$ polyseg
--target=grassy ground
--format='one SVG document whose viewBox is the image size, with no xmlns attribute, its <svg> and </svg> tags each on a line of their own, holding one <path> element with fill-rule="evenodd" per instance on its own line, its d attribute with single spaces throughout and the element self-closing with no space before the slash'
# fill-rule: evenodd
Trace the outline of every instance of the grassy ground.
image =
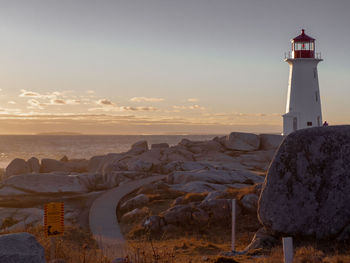
<svg viewBox="0 0 350 263">
<path fill-rule="evenodd" d="M 124 233 L 128 238 L 128 258 L 134 263 L 193 263 L 206 262 L 227 263 L 231 262 L 248 263 L 283 263 L 283 253 L 280 245 L 270 250 L 257 250 L 245 255 L 237 256 L 233 258 L 225 258 L 220 256 L 221 252 L 230 251 L 231 239 L 231 225 L 219 221 L 217 225 L 208 225 L 205 230 L 201 229 L 200 231 L 193 226 L 164 234 L 156 239 L 141 231 L 136 235 L 137 229 L 140 222 L 134 222 L 130 224 L 120 224 Z M 64 259 L 66 263 L 111 263 L 112 259 L 105 258 L 99 249 L 90 232 L 81 228 L 67 226 L 64 237 L 58 237 L 55 248 L 56 258 Z M 294 263 L 350 263 L 350 244 L 323 241 L 316 243 L 312 240 L 295 241 L 295 258 Z M 236 250 L 241 251 L 249 244 L 260 225 L 255 214 L 243 210 L 241 215 L 237 219 Z M 171 192 L 157 193 L 153 192 L 149 194 L 151 202 L 149 214 L 158 214 L 170 207 L 174 199 L 184 193 Z M 25 231 L 33 234 L 45 249 L 47 262 L 50 260 L 50 240 L 44 236 L 43 227 L 26 228 L 21 232 Z M 253 187 L 249 189 L 228 189 L 226 198 L 234 198 L 238 200 L 246 194 L 254 191 Z M 182 203 L 200 201 L 204 198 L 205 194 L 187 194 Z M 5 223 L 8 228 L 15 223 L 8 219 Z"/>
<path fill-rule="evenodd" d="M 138 230 L 139 221 L 129 224 L 121 223 L 121 227 L 123 232 L 129 239 L 130 256 L 133 262 L 140 263 L 154 262 L 165 263 L 177 262 L 182 263 L 211 262 L 231 262 L 250 263 L 254 262 L 263 263 L 279 263 L 283 262 L 283 254 L 281 246 L 277 246 L 271 250 L 265 250 L 255 251 L 248 254 L 228 259 L 218 256 L 222 251 L 230 251 L 231 241 L 231 227 L 222 223 L 215 225 L 208 226 L 205 230 L 198 231 L 195 226 L 182 229 L 177 232 L 165 233 L 156 239 L 151 240 L 147 233 Z M 350 263 L 350 246 L 346 244 L 338 244 L 326 241 L 317 243 L 312 240 L 303 240 L 301 241 L 295 241 L 295 258 L 294 263 Z M 241 252 L 249 244 L 257 230 L 261 227 L 256 215 L 243 210 L 242 213 L 237 219 L 236 250 Z M 180 193 L 160 192 L 158 193 L 146 193 L 150 199 L 150 215 L 158 214 L 170 207 L 175 197 L 183 195 Z M 228 189 L 226 194 L 223 198 L 240 200 L 245 195 L 255 191 L 254 185 L 250 188 L 238 189 Z M 186 194 L 182 204 L 193 202 L 200 201 L 205 197 L 205 194 Z M 151 261 L 159 257 L 160 261 Z M 140 255 L 145 256 L 140 259 Z"/>
<path fill-rule="evenodd" d="M 128 257 L 134 263 L 189 263 L 206 262 L 227 263 L 231 262 L 248 263 L 279 263 L 283 262 L 283 256 L 282 249 L 279 245 L 271 250 L 259 251 L 255 251 L 246 255 L 238 256 L 229 259 L 219 256 L 220 252 L 230 250 L 229 234 L 216 229 L 216 236 L 188 235 L 185 233 L 179 233 L 178 237 L 160 240 L 151 240 L 147 237 L 141 238 L 137 240 L 130 240 L 128 246 Z M 111 263 L 111 259 L 106 259 L 97 247 L 96 243 L 89 232 L 80 228 L 71 227 L 66 229 L 64 237 L 58 237 L 55 249 L 57 258 L 63 259 L 68 263 Z M 294 263 L 350 263 L 350 246 L 345 244 L 312 243 L 312 241 L 301 241 L 296 244 Z M 50 260 L 50 240 L 44 236 L 42 227 L 37 227 L 23 230 L 36 236 L 38 241 L 42 244 L 45 249 L 47 262 Z M 250 240 L 251 234 L 245 234 L 240 231 L 238 231 L 237 250 L 241 250 L 247 245 Z"/>
</svg>

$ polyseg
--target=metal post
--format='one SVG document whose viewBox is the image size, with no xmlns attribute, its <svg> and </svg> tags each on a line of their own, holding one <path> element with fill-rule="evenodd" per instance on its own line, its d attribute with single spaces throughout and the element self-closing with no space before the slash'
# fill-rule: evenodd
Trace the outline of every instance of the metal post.
<svg viewBox="0 0 350 263">
<path fill-rule="evenodd" d="M 283 243 L 284 261 L 284 263 L 292 263 L 293 261 L 293 241 L 292 237 L 286 237 L 282 239 Z"/>
<path fill-rule="evenodd" d="M 232 202 L 232 240 L 231 249 L 234 253 L 235 249 L 235 231 L 236 215 L 236 199 L 233 199 Z"/>
</svg>

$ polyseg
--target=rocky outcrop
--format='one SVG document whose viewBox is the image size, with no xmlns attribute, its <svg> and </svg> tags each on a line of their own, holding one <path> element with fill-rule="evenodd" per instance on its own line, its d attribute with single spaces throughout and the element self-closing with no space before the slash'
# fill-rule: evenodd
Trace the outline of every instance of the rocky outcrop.
<svg viewBox="0 0 350 263">
<path fill-rule="evenodd" d="M 17 159 L 12 160 L 5 170 L 5 175 L 4 177 L 5 179 L 15 175 L 18 175 L 28 173 L 30 172 L 30 169 L 28 163 L 24 160 L 19 158 L 15 158 Z"/>
<path fill-rule="evenodd" d="M 133 210 L 124 214 L 121 219 L 121 221 L 128 224 L 138 220 L 142 219 L 148 215 L 149 213 L 149 209 L 146 207 L 142 207 L 144 208 L 136 208 Z"/>
<path fill-rule="evenodd" d="M 78 177 L 64 174 L 25 174 L 11 177 L 1 183 L 3 184 L 0 190 L 6 187 L 8 189 L 13 188 L 16 194 L 18 190 L 29 193 L 61 194 L 66 193 L 85 193 L 89 190 L 82 184 L 80 184 Z"/>
<path fill-rule="evenodd" d="M 28 233 L 18 233 L 14 234 L 0 235 L 0 262 L 5 263 L 46 263 L 44 248 L 39 244 L 34 236 Z"/>
<path fill-rule="evenodd" d="M 260 139 L 258 135 L 250 133 L 232 132 L 231 134 L 227 136 L 225 141 L 224 142 L 225 147 L 232 150 L 245 151 L 254 151 L 259 149 L 260 143 Z"/>
<path fill-rule="evenodd" d="M 283 139 L 283 137 L 282 135 L 268 134 L 261 134 L 259 135 L 260 139 L 260 148 L 263 150 L 269 150 L 273 149 L 273 150 L 277 149 L 280 145 Z"/>
<path fill-rule="evenodd" d="M 46 158 L 41 160 L 40 172 L 42 173 L 59 172 L 67 172 L 71 173 L 72 172 L 81 173 L 86 172 L 88 171 L 89 161 L 84 159 L 76 159 L 63 161 L 59 161 L 54 159 L 48 159 Z"/>
<path fill-rule="evenodd" d="M 144 194 L 140 194 L 135 197 L 128 200 L 121 205 L 120 208 L 121 211 L 128 211 L 132 210 L 136 208 L 140 208 L 144 206 L 149 202 L 149 198 L 145 195 Z"/>
<path fill-rule="evenodd" d="M 70 159 L 72 160 L 65 161 L 65 165 L 68 172 L 73 173 L 83 173 L 88 171 L 89 161 L 90 160 L 82 159 Z"/>
<path fill-rule="evenodd" d="M 40 171 L 40 164 L 39 159 L 35 158 L 37 157 L 32 157 L 27 161 L 30 171 L 30 172 L 39 173 Z"/>
<path fill-rule="evenodd" d="M 40 171 L 42 173 L 58 172 L 68 172 L 68 171 L 64 163 L 65 162 L 63 162 L 53 159 L 51 159 L 45 158 L 41 160 L 41 164 Z"/>
<path fill-rule="evenodd" d="M 213 140 L 207 141 L 191 141 L 187 139 L 184 139 L 178 144 L 184 147 L 191 152 L 195 154 L 202 153 L 215 152 L 219 152 L 224 150 L 223 146 L 218 142 Z"/>
<path fill-rule="evenodd" d="M 191 182 L 184 184 L 177 184 L 171 185 L 171 189 L 174 190 L 189 193 L 203 193 L 215 191 L 222 191 L 226 190 L 229 186 L 229 185 L 216 184 L 198 181 L 193 181 L 195 182 Z"/>
<path fill-rule="evenodd" d="M 89 161 L 88 168 L 88 172 L 91 173 L 95 173 L 101 170 L 101 166 L 102 164 L 105 159 L 105 155 L 99 155 L 101 156 L 96 156 L 92 157 Z"/>
<path fill-rule="evenodd" d="M 226 184 L 243 183 L 250 184 L 262 182 L 264 181 L 264 178 L 253 173 L 249 171 L 237 171 L 215 170 L 196 170 L 192 171 L 177 171 L 168 176 L 167 182 L 173 184 L 184 184 L 195 181 L 199 181 L 204 182 L 218 184 Z"/>
<path fill-rule="evenodd" d="M 255 194 L 251 193 L 246 195 L 240 200 L 243 207 L 245 209 L 250 212 L 255 213 L 257 212 L 257 206 L 259 197 Z"/>
<path fill-rule="evenodd" d="M 167 143 L 156 143 L 158 144 L 153 144 L 151 145 L 151 149 L 160 149 L 169 148 L 169 144 Z"/>
<path fill-rule="evenodd" d="M 218 200 L 213 200 L 198 202 L 192 202 L 188 204 L 182 204 L 171 207 L 158 215 L 151 216 L 146 218 L 143 223 L 143 227 L 155 234 L 160 234 L 163 232 L 168 232 L 181 231 L 181 229 L 193 230 L 201 228 L 203 231 L 203 227 L 209 224 L 213 225 L 230 223 L 231 217 L 231 210 L 232 200 L 226 199 L 216 199 Z M 240 207 L 237 205 L 237 214 L 240 214 Z"/>
<path fill-rule="evenodd" d="M 41 209 L 37 208 L 0 208 L 0 230 L 9 230 L 9 228 L 16 229 L 18 228 L 23 230 L 25 226 L 31 225 L 35 225 L 39 223 L 41 224 L 43 219 L 44 213 L 45 212 Z"/>
<path fill-rule="evenodd" d="M 129 162 L 128 163 L 127 167 L 129 171 L 137 171 L 146 172 L 151 170 L 153 165 L 151 162 L 146 161 L 138 159 L 135 159 Z"/>
<path fill-rule="evenodd" d="M 259 249 L 264 249 L 271 248 L 277 244 L 278 244 L 278 239 L 276 238 L 264 228 L 260 228 L 254 235 L 252 240 L 250 244 L 246 247 L 245 251 Z"/>
<path fill-rule="evenodd" d="M 106 155 L 94 156 L 90 160 L 80 159 L 69 159 L 65 156 L 59 160 L 45 158 L 41 160 L 41 165 L 37 158 L 33 157 L 27 161 L 20 159 L 13 160 L 7 169 L 5 178 L 14 175 L 26 174 L 31 172 L 36 173 L 50 173 L 54 172 L 77 173 L 86 173 L 108 175 L 121 171 L 128 171 L 147 172 L 167 174 L 176 171 L 189 171 L 201 169 L 234 170 L 252 170 L 256 169 L 265 170 L 272 157 L 281 137 L 277 135 L 269 135 L 263 134 L 259 136 L 255 134 L 234 132 L 227 136 L 206 141 L 192 141 L 184 138 L 179 144 L 171 147 L 166 143 L 153 144 L 150 150 L 147 141 L 139 141 L 133 144 L 129 151 L 121 153 L 111 153 Z"/>
<path fill-rule="evenodd" d="M 324 239 L 337 236 L 350 222 L 350 126 L 334 126 L 300 130 L 291 134 L 285 138 L 270 167 L 260 198 L 258 212 L 261 223 L 271 232 L 302 236 L 313 236 L 319 239 Z"/>
<path fill-rule="evenodd" d="M 7 177 L 4 175 L 0 187 L 0 205 L 16 210 L 15 217 L 18 222 L 11 226 L 17 229 L 25 227 L 29 221 L 36 225 L 36 215 L 20 216 L 19 207 L 36 208 L 49 201 L 64 200 L 67 205 L 72 205 L 74 211 L 65 211 L 71 223 L 77 222 L 87 210 L 93 199 L 104 191 L 134 181 L 160 174 L 168 175 L 168 180 L 141 187 L 137 193 L 150 197 L 151 201 L 141 201 L 137 204 L 132 200 L 127 200 L 117 215 L 124 216 L 123 221 L 136 221 L 145 215 L 144 205 L 153 204 L 160 200 L 173 200 L 188 193 L 197 193 L 204 196 L 200 200 L 195 198 L 196 203 L 203 200 L 207 194 L 211 197 L 205 201 L 227 198 L 232 196 L 210 194 L 215 191 L 223 193 L 230 188 L 246 188 L 256 183 L 261 183 L 264 178 L 263 173 L 266 169 L 274 153 L 275 142 L 276 138 L 265 135 L 260 136 L 252 134 L 233 133 L 228 136 L 206 141 L 193 141 L 184 139 L 176 145 L 170 147 L 167 143 L 153 144 L 150 150 L 147 141 L 139 141 L 132 145 L 130 150 L 122 153 L 112 153 L 93 157 L 89 160 L 81 159 L 69 159 L 66 155 L 59 160 L 45 158 L 40 161 L 34 156 L 27 161 L 16 158 L 7 168 Z M 205 222 L 210 213 L 197 205 L 191 211 L 192 222 Z M 174 205 L 186 205 L 192 202 L 185 198 L 183 202 Z M 243 209 L 248 212 L 249 200 L 242 200 L 247 206 Z M 174 225 L 168 224 L 167 231 L 171 230 Z"/>
<path fill-rule="evenodd" d="M 147 141 L 143 140 L 142 140 L 140 141 L 139 141 L 135 143 L 131 146 L 131 150 L 130 151 L 137 154 L 147 151 L 149 150 Z"/>
</svg>

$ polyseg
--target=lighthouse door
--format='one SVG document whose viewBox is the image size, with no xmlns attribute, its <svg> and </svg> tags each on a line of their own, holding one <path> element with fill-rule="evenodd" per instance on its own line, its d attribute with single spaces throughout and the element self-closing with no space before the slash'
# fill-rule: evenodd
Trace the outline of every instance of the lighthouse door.
<svg viewBox="0 0 350 263">
<path fill-rule="evenodd" d="M 293 131 L 296 131 L 297 129 L 297 119 L 295 116 L 293 119 Z"/>
</svg>

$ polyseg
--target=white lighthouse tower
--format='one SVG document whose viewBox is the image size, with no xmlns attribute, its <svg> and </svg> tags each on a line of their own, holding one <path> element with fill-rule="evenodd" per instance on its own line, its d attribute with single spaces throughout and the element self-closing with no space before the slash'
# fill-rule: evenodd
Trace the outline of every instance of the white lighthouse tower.
<svg viewBox="0 0 350 263">
<path fill-rule="evenodd" d="M 290 67 L 288 93 L 286 108 L 286 112 L 283 116 L 283 135 L 287 135 L 292 132 L 301 129 L 313 127 L 317 127 L 322 125 L 322 114 L 318 78 L 317 67 L 318 63 L 323 60 L 319 56 L 315 56 L 315 39 L 305 34 L 304 29 L 302 29 L 302 34 L 291 40 L 292 44 L 292 55 L 285 59 Z"/>
</svg>

